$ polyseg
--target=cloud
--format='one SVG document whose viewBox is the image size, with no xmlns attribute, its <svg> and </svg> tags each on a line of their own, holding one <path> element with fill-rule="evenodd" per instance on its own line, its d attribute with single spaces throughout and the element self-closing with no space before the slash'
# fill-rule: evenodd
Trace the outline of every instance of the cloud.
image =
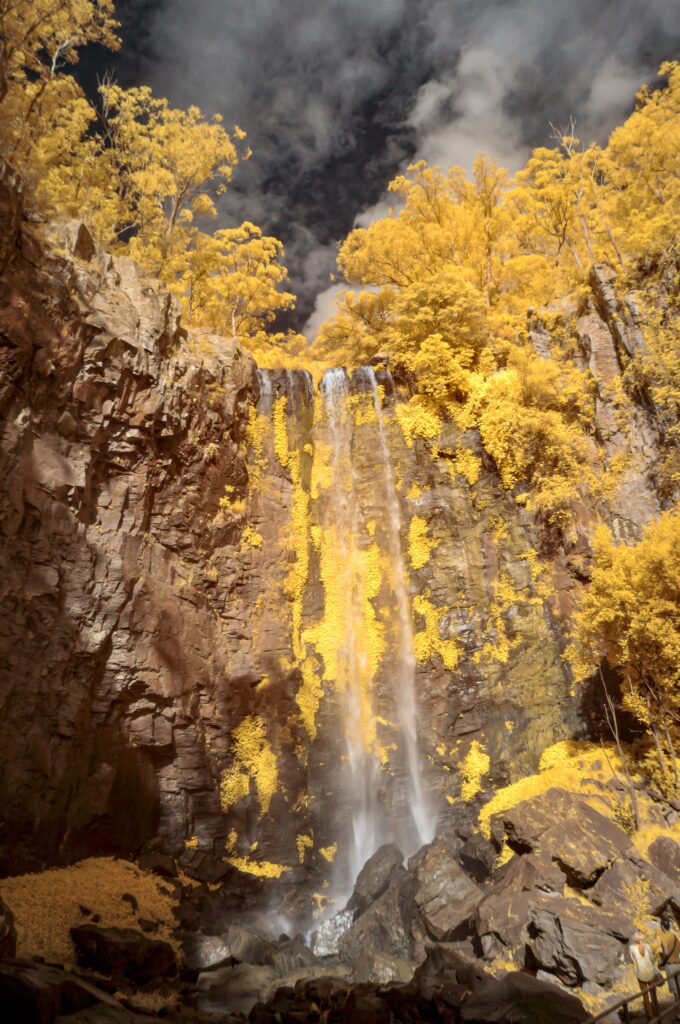
<svg viewBox="0 0 680 1024">
<path fill-rule="evenodd" d="M 225 222 L 251 219 L 284 239 L 293 284 L 302 294 L 300 318 L 309 317 L 317 291 L 326 289 L 337 246 L 362 210 L 364 222 L 380 211 L 388 180 L 414 158 L 469 167 L 477 151 L 485 150 L 505 164 L 517 168 L 532 147 L 549 141 L 548 122 L 566 123 L 572 114 L 583 141 L 602 140 L 630 109 L 637 85 L 653 78 L 658 64 L 680 50 L 679 0 L 449 0 L 211 0 L 126 0 L 136 15 L 127 37 L 127 73 L 135 60 L 137 76 L 179 105 L 195 104 L 247 129 L 255 157 L 238 170 L 221 212 Z M 133 62 L 130 54 L 138 37 L 141 41 Z"/>
<path fill-rule="evenodd" d="M 303 328 L 303 332 L 310 341 L 315 338 L 322 324 L 336 313 L 336 301 L 340 294 L 345 290 L 345 286 L 341 284 L 334 284 L 316 295 L 313 311 Z"/>
</svg>

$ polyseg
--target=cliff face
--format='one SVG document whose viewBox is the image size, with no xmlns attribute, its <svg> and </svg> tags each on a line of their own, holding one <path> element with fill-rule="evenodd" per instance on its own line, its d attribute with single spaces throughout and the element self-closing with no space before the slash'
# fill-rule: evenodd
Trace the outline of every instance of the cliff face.
<svg viewBox="0 0 680 1024">
<path fill-rule="evenodd" d="M 212 880 L 236 869 L 309 882 L 308 890 L 348 875 L 358 822 L 370 819 L 381 840 L 393 836 L 408 844 L 415 830 L 473 820 L 476 794 L 533 770 L 545 746 L 588 729 L 588 695 L 575 691 L 561 657 L 567 615 L 589 565 L 587 534 L 595 509 L 585 503 L 573 540 L 545 556 L 540 528 L 500 483 L 476 436 L 444 425 L 436 437 L 406 421 L 401 391 L 384 367 L 327 380 L 320 395 L 305 374 L 260 372 L 236 341 L 183 331 L 172 299 L 142 277 L 133 262 L 97 252 L 85 230 L 72 223 L 55 230 L 48 246 L 22 221 L 17 183 L 5 172 L 0 183 L 3 277 L 0 297 L 2 584 L 0 598 L 2 871 L 96 851 L 136 852 L 151 843 L 180 856 L 186 868 Z M 641 344 L 630 309 L 618 305 L 604 267 L 593 278 L 593 301 L 576 323 L 577 361 L 595 374 L 597 439 L 609 461 L 623 454 L 629 462 L 608 511 L 617 535 L 631 539 L 658 510 L 651 477 L 656 453 L 653 426 L 641 405 L 622 422 L 609 387 L 626 352 Z M 538 352 L 549 353 L 551 337 L 537 319 L 531 334 Z M 420 785 L 426 822 L 408 821 Z"/>
</svg>

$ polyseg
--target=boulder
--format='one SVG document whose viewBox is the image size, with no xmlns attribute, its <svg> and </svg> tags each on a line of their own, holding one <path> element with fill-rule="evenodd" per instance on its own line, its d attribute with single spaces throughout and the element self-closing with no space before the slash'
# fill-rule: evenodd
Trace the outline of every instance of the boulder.
<svg viewBox="0 0 680 1024">
<path fill-rule="evenodd" d="M 369 859 L 360 871 L 355 884 L 353 892 L 347 904 L 346 909 L 355 911 L 355 917 L 359 916 L 387 889 L 393 869 L 403 865 L 404 857 L 396 844 L 384 844 Z"/>
<path fill-rule="evenodd" d="M 213 1013 L 238 1011 L 247 1014 L 257 1002 L 263 998 L 265 993 L 275 980 L 275 973 L 270 966 L 240 963 L 235 965 L 216 969 L 199 975 L 197 985 L 199 994 L 197 1002 L 199 1010 Z"/>
<path fill-rule="evenodd" d="M 362 949 L 369 948 L 400 958 L 409 959 L 411 951 L 411 942 L 405 905 L 401 893 L 401 885 L 406 875 L 405 869 L 395 868 L 392 873 L 388 887 L 369 907 L 362 915 L 357 918 L 338 940 L 338 952 L 345 962 L 354 963 Z"/>
<path fill-rule="evenodd" d="M 563 871 L 572 885 L 588 885 L 594 881 L 599 873 L 630 848 L 630 838 L 620 827 L 590 806 L 586 801 L 554 787 L 545 792 L 521 802 L 514 807 L 493 816 L 491 820 L 492 833 L 499 843 L 506 837 L 510 845 L 519 851 L 535 850 L 540 846 L 543 853 L 553 859 Z"/>
<path fill-rule="evenodd" d="M 466 956 L 454 944 L 438 943 L 426 946 L 426 959 L 416 970 L 413 981 L 421 994 L 428 998 L 438 989 L 445 987 L 451 992 L 460 988 L 460 999 L 493 978 L 480 964 L 478 960 Z"/>
<path fill-rule="evenodd" d="M 185 965 L 191 971 L 200 972 L 226 965 L 232 960 L 231 948 L 223 936 L 217 936 L 188 933 L 183 936 L 182 943 Z"/>
<path fill-rule="evenodd" d="M 281 941 L 274 950 L 271 957 L 271 964 L 278 976 L 284 976 L 303 968 L 318 965 L 319 961 L 312 951 L 305 943 L 301 936 L 297 936 L 292 939 Z"/>
<path fill-rule="evenodd" d="M 632 852 L 629 856 L 616 862 L 599 877 L 595 885 L 588 890 L 589 898 L 597 905 L 608 911 L 614 909 L 621 913 L 628 913 L 630 917 L 635 913 L 632 903 L 632 896 L 636 890 L 643 891 L 651 914 L 660 915 L 670 901 L 680 902 L 677 884 L 666 874 L 653 864 Z"/>
<path fill-rule="evenodd" d="M 364 991 L 359 987 L 351 990 L 346 1001 L 342 1017 L 342 1024 L 393 1024 L 394 1016 L 388 1002 L 374 991 Z"/>
<path fill-rule="evenodd" d="M 540 838 L 540 850 L 551 856 L 564 872 L 568 882 L 573 886 L 580 887 L 591 885 L 606 868 L 631 848 L 629 835 L 617 825 L 584 802 L 568 818 L 546 830 Z"/>
<path fill-rule="evenodd" d="M 140 855 L 138 859 L 138 864 L 143 870 L 152 872 L 162 877 L 171 878 L 177 878 L 177 868 L 175 860 L 172 855 L 154 851 L 150 851 Z"/>
<path fill-rule="evenodd" d="M 405 983 L 411 980 L 417 965 L 414 961 L 402 959 L 371 949 L 364 949 L 359 954 L 354 965 L 353 976 L 357 982 L 370 982 L 385 985 L 391 982 Z"/>
<path fill-rule="evenodd" d="M 350 927 L 354 919 L 354 910 L 345 910 L 322 922 L 312 936 L 312 951 L 316 956 L 324 957 L 338 954 L 340 939 Z"/>
<path fill-rule="evenodd" d="M 484 957 L 490 959 L 503 955 L 525 943 L 528 938 L 529 915 L 537 894 L 522 890 L 516 891 L 508 890 L 488 896 L 477 907 L 475 918 L 475 927 L 481 943 Z"/>
<path fill-rule="evenodd" d="M 107 928 L 92 924 L 71 927 L 70 933 L 75 949 L 78 964 L 111 976 L 122 978 L 141 983 L 160 977 L 175 976 L 177 969 L 175 953 L 170 943 L 149 938 L 136 930 L 111 927 Z"/>
<path fill-rule="evenodd" d="M 534 852 L 514 856 L 494 875 L 493 884 L 487 891 L 494 894 L 510 890 L 515 891 L 523 890 L 528 891 L 539 890 L 561 894 L 564 886 L 565 876 L 563 872 L 553 859 L 550 852 L 542 848 Z"/>
<path fill-rule="evenodd" d="M 58 967 L 29 961 L 14 959 L 0 963 L 0 1006 L 2 1010 L 2 1019 L 13 1024 L 51 1024 L 57 1016 L 75 1014 L 89 1007 L 97 1007 L 98 1013 L 104 1005 L 121 1010 L 120 1004 L 106 992 Z"/>
<path fill-rule="evenodd" d="M 257 934 L 247 929 L 237 925 L 231 925 L 227 930 L 226 941 L 231 950 L 232 957 L 237 961 L 253 965 L 272 965 L 275 948 L 274 944 Z"/>
<path fill-rule="evenodd" d="M 0 898 L 0 958 L 13 958 L 16 954 L 17 936 L 12 912 Z"/>
<path fill-rule="evenodd" d="M 529 949 L 536 966 L 550 971 L 569 986 L 590 980 L 602 985 L 610 985 L 614 969 L 634 926 L 630 920 L 622 916 L 618 920 L 613 914 L 569 900 L 554 897 L 545 899 L 529 908 Z"/>
<path fill-rule="evenodd" d="M 350 975 L 350 969 L 345 965 L 337 963 L 331 965 L 327 964 L 301 967 L 282 976 L 278 977 L 264 990 L 262 998 L 266 1002 L 273 998 L 280 989 L 294 989 L 299 990 L 301 986 L 306 986 L 315 980 L 330 979 L 334 984 L 345 982 Z"/>
<path fill-rule="evenodd" d="M 437 941 L 447 941 L 460 936 L 469 930 L 469 921 L 483 896 L 482 890 L 464 871 L 443 841 L 435 840 L 409 860 L 409 874 L 412 880 L 412 890 L 417 922 L 414 929 L 417 933 L 419 923 L 426 935 Z"/>
<path fill-rule="evenodd" d="M 670 837 L 662 835 L 656 838 L 649 846 L 647 853 L 649 861 L 658 869 L 671 878 L 680 887 L 680 844 Z"/>
<path fill-rule="evenodd" d="M 555 985 L 547 984 L 524 972 L 518 971 L 507 974 L 499 981 L 494 979 L 479 987 L 463 1004 L 461 1011 L 462 1020 L 468 1022 L 509 1024 L 570 1024 L 587 1020 L 589 1015 L 579 1000 Z"/>
<path fill-rule="evenodd" d="M 459 860 L 466 871 L 476 882 L 481 883 L 487 880 L 493 873 L 498 855 L 496 848 L 482 833 L 476 832 L 464 842 L 458 854 Z"/>
</svg>

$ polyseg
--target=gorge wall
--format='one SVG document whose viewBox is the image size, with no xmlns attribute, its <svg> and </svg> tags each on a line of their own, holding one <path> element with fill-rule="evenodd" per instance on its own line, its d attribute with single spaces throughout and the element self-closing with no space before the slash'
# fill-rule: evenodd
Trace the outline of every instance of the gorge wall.
<svg viewBox="0 0 680 1024">
<path fill-rule="evenodd" d="M 623 420 L 610 385 L 620 370 L 620 358 L 641 344 L 631 310 L 618 304 L 608 268 L 595 272 L 587 305 L 570 311 L 576 363 L 595 375 L 596 442 L 611 463 L 624 454 L 627 463 L 605 509 L 585 500 L 572 535 L 556 545 L 499 479 L 475 432 L 409 415 L 407 379 L 394 380 L 384 362 L 353 372 L 329 371 L 318 389 L 302 371 L 260 371 L 236 340 L 183 330 L 173 301 L 130 260 L 97 252 L 86 230 L 73 222 L 52 229 L 49 245 L 21 218 L 20 187 L 5 168 L 0 181 L 1 224 L 0 353 L 2 586 L 0 620 L 0 866 L 5 873 L 103 851 L 133 854 L 152 847 L 176 854 L 187 871 L 209 881 L 254 879 L 254 899 L 269 885 L 292 882 L 320 907 L 349 881 L 370 842 L 395 838 L 411 852 L 435 829 L 463 828 L 477 818 L 479 796 L 535 770 L 544 747 L 590 729 L 590 691 L 575 687 L 562 657 L 572 600 L 590 571 L 588 536 L 597 512 L 605 515 L 618 537 L 632 540 L 659 510 L 653 484 L 656 445 L 653 424 L 641 403 Z M 549 354 L 552 337 L 537 313 L 530 333 L 538 354 Z"/>
</svg>

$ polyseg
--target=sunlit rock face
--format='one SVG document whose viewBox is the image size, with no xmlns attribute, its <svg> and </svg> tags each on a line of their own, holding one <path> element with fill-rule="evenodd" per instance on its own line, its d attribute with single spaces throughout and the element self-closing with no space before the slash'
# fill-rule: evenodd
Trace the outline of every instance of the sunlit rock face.
<svg viewBox="0 0 680 1024">
<path fill-rule="evenodd" d="M 546 745 L 588 730 L 587 694 L 575 689 L 562 657 L 569 610 L 589 567 L 588 535 L 596 507 L 586 499 L 572 537 L 556 544 L 501 482 L 477 435 L 434 420 L 413 420 L 405 382 L 394 382 L 387 367 L 329 371 L 317 387 L 304 372 L 260 371 L 236 341 L 183 331 L 173 302 L 129 261 L 96 252 L 85 230 L 73 224 L 55 231 L 49 250 L 19 225 L 15 182 L 5 177 L 0 197 L 9 231 L 0 248 L 7 262 L 0 295 L 3 533 L 0 785 L 3 871 L 96 851 L 137 852 L 152 844 L 180 856 L 186 869 L 212 881 L 258 875 L 262 892 L 279 877 L 319 911 L 338 910 L 361 863 L 382 843 L 395 841 L 409 855 L 440 829 L 476 820 L 479 795 L 534 770 Z M 641 406 L 628 426 L 615 417 L 606 383 L 617 372 L 620 346 L 636 341 L 601 272 L 591 305 L 578 321 L 576 361 L 596 374 L 598 444 L 630 459 L 624 486 L 612 500 L 610 520 L 618 537 L 633 538 L 658 507 L 648 474 L 655 456 L 654 432 Z M 538 351 L 550 352 L 551 337 L 537 321 L 530 334 Z"/>
</svg>

